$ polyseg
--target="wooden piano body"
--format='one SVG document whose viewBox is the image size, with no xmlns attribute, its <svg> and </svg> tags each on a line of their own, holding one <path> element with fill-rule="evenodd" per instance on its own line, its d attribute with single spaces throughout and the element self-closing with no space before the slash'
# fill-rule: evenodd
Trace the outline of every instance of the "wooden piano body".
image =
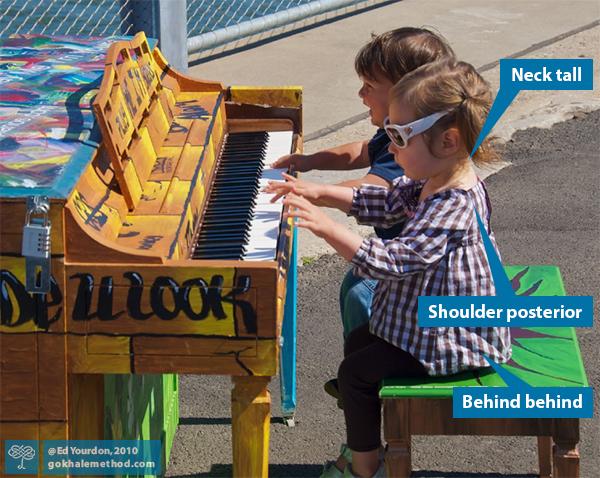
<svg viewBox="0 0 600 478">
<path fill-rule="evenodd" d="M 271 261 L 199 260 L 189 259 L 225 138 L 229 132 L 290 130 L 293 134 L 292 151 L 302 150 L 301 92 L 299 88 L 223 87 L 220 83 L 195 80 L 173 71 L 157 49 L 152 49 L 142 33 L 133 39 L 118 41 L 108 49 L 99 91 L 99 79 L 73 91 L 51 108 L 66 109 L 68 118 L 62 144 L 51 140 L 49 150 L 66 150 L 50 159 L 40 152 L 40 141 L 25 154 L 26 160 L 12 161 L 5 147 L 1 158 L 0 238 L 1 279 L 0 372 L 2 391 L 0 406 L 0 439 L 100 439 L 106 436 L 103 400 L 106 384 L 102 374 L 167 374 L 176 373 L 232 375 L 234 385 L 232 393 L 234 476 L 267 476 L 270 400 L 267 385 L 277 370 L 286 286 L 294 230 L 288 220 L 278 225 L 277 252 Z M 51 284 L 47 294 L 29 294 L 25 289 L 25 260 L 20 253 L 26 210 L 26 196 L 48 195 L 51 226 Z M 30 177 L 16 183 L 23 168 L 41 183 L 32 187 Z M 17 153 L 27 146 L 7 133 L 6 145 L 13 140 Z M 101 138 L 89 112 L 92 100 Z M 43 126 L 55 132 L 51 117 Z"/>
</svg>

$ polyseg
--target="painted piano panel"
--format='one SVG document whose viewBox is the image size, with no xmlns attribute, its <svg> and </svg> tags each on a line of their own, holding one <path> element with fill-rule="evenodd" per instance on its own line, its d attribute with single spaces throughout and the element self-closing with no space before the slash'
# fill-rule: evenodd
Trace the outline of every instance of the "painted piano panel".
<svg viewBox="0 0 600 478">
<path fill-rule="evenodd" d="M 0 439 L 49 436 L 77 438 L 130 437 L 137 431 L 123 428 L 123 400 L 113 400 L 110 391 L 137 387 L 133 376 L 112 374 L 158 374 L 144 382 L 137 404 L 145 398 L 165 405 L 163 425 L 171 439 L 176 421 L 176 387 L 176 377 L 167 373 L 225 374 L 234 377 L 233 406 L 234 476 L 256 476 L 256 470 L 265 470 L 266 455 L 246 449 L 241 435 L 253 434 L 257 443 L 268 437 L 268 420 L 253 420 L 269 410 L 267 383 L 278 371 L 283 312 L 294 231 L 290 221 L 280 222 L 272 257 L 261 261 L 191 259 L 192 252 L 203 225 L 227 136 L 231 133 L 290 131 L 288 151 L 302 150 L 302 96 L 300 88 L 224 87 L 218 82 L 193 79 L 172 70 L 157 48 L 141 34 L 132 39 L 92 39 L 23 36 L 0 41 L 0 120 L 0 307 L 1 375 L 3 387 Z M 25 259 L 20 255 L 27 196 L 47 195 L 50 203 L 52 275 L 48 294 L 30 294 L 26 288 Z M 257 414 L 244 415 L 245 406 L 257 409 Z M 20 378 L 25 372 L 32 378 L 25 384 Z M 142 408 L 135 415 L 148 420 Z"/>
</svg>

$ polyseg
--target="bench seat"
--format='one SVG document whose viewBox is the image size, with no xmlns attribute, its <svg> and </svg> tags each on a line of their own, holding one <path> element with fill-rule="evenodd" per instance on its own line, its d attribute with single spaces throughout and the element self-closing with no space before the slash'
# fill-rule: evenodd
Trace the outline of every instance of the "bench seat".
<svg viewBox="0 0 600 478">
<path fill-rule="evenodd" d="M 384 405 L 384 432 L 388 446 L 386 465 L 388 476 L 410 476 L 410 435 L 507 435 L 538 436 L 540 476 L 550 476 L 552 472 L 551 445 L 554 439 L 554 476 L 578 476 L 579 457 L 576 445 L 579 439 L 577 419 L 452 419 L 452 395 L 454 387 L 483 386 L 505 386 L 504 381 L 490 368 L 486 368 L 443 377 L 388 379 L 383 382 L 379 393 Z M 510 331 L 513 355 L 503 368 L 533 386 L 568 386 L 587 387 L 588 382 L 574 328 L 547 328 L 514 328 Z M 559 269 L 554 266 L 506 266 L 505 270 L 517 295 L 556 296 L 566 295 Z"/>
</svg>

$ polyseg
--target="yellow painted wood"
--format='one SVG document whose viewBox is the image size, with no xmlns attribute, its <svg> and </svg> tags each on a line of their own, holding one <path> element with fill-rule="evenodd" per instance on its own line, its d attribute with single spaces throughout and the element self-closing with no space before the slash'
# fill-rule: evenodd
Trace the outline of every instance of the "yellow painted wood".
<svg viewBox="0 0 600 478">
<path fill-rule="evenodd" d="M 71 335 L 67 335 L 67 369 L 70 374 L 93 373 L 101 374 L 104 373 L 131 373 L 131 367 L 129 355 L 90 354 L 87 349 L 87 337 Z"/>
<path fill-rule="evenodd" d="M 241 86 L 230 86 L 231 100 L 234 102 L 284 107 L 300 107 L 302 104 L 302 86 L 289 86 L 277 88 L 269 87 Z"/>
<path fill-rule="evenodd" d="M 120 245 L 130 248 L 142 251 L 151 251 L 158 256 L 166 256 L 172 242 L 180 220 L 180 215 L 165 215 L 157 213 L 154 215 L 150 214 L 144 215 L 129 215 L 123 224 L 118 237 L 115 242 Z"/>
<path fill-rule="evenodd" d="M 154 164 L 155 164 L 157 157 L 150 134 L 148 127 L 144 127 L 139 129 L 139 137 L 133 140 L 129 150 L 129 153 L 135 167 L 137 175 L 142 185 L 144 184 L 150 175 Z"/>
<path fill-rule="evenodd" d="M 68 439 L 73 440 L 98 439 L 104 436 L 103 411 L 104 413 L 104 377 L 100 374 L 71 374 L 69 377 L 69 424 Z"/>
<path fill-rule="evenodd" d="M 160 214 L 169 214 L 181 215 L 183 212 L 184 206 L 190 190 L 191 185 L 191 181 L 181 180 L 175 176 L 171 182 L 170 187 L 166 194 L 164 202 L 161 208 Z"/>
<path fill-rule="evenodd" d="M 261 339 L 257 341 L 257 346 L 256 357 L 243 358 L 243 363 L 246 368 L 252 371 L 255 376 L 275 376 L 278 372 L 278 363 L 279 349 L 278 340 L 272 339 Z"/>
<path fill-rule="evenodd" d="M 269 377 L 231 377 L 234 387 L 232 391 L 232 421 L 233 477 L 268 477 L 268 470 L 270 407 L 271 401 L 268 389 Z"/>
<path fill-rule="evenodd" d="M 87 350 L 89 354 L 95 354 L 128 355 L 130 352 L 130 337 L 117 337 L 95 336 L 89 336 L 87 339 Z"/>
<path fill-rule="evenodd" d="M 181 147 L 176 147 L 162 146 L 159 151 L 156 162 L 154 163 L 152 171 L 148 180 L 153 180 L 170 181 L 177 167 L 181 152 Z"/>
<path fill-rule="evenodd" d="M 143 192 L 139 203 L 135 210 L 132 213 L 132 215 L 158 215 L 170 185 L 170 181 L 161 181 L 149 180 L 145 183 Z"/>
<path fill-rule="evenodd" d="M 125 165 L 123 171 L 123 175 L 128 186 L 129 190 L 133 203 L 133 207 L 132 209 L 136 207 L 141 197 L 142 191 L 142 185 L 140 179 L 137 174 L 134 163 L 132 161 L 128 161 Z"/>
<path fill-rule="evenodd" d="M 87 227 L 100 233 L 103 237 L 114 240 L 118 234 L 122 224 L 122 219 L 118 210 L 105 203 L 96 203 L 89 200 L 87 195 L 76 189 L 70 199 L 69 204 L 74 214 L 80 218 Z"/>
</svg>

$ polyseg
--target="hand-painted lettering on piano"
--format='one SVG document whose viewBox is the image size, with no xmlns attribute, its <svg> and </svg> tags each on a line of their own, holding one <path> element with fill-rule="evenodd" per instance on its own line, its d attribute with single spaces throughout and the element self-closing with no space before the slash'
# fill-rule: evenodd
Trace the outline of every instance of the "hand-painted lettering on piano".
<svg viewBox="0 0 600 478">
<path fill-rule="evenodd" d="M 212 114 L 209 112 L 195 101 L 181 101 L 176 103 L 176 105 L 180 110 L 179 116 L 186 119 L 204 119 L 201 117 L 208 117 Z"/>
<path fill-rule="evenodd" d="M 145 286 L 144 279 L 139 272 L 125 272 L 123 275 L 129 282 L 125 301 L 117 297 L 112 276 L 103 276 L 100 280 L 100 284 L 96 283 L 93 275 L 88 273 L 79 273 L 72 275 L 69 280 L 79 280 L 72 316 L 73 321 L 89 321 L 95 319 L 103 321 L 112 321 L 127 316 L 135 320 L 147 320 L 154 316 L 166 321 L 174 319 L 182 314 L 190 320 L 200 321 L 212 316 L 219 320 L 230 318 L 225 312 L 223 304 L 230 304 L 234 310 L 239 310 L 247 333 L 257 333 L 257 319 L 254 304 L 239 297 L 250 290 L 251 281 L 249 276 L 239 276 L 234 287 L 227 292 L 224 291 L 224 278 L 220 275 L 213 275 L 209 282 L 200 277 L 188 279 L 179 284 L 175 279 L 167 276 L 156 277 L 150 287 Z M 95 287 L 98 291 L 95 309 L 93 309 L 93 297 Z M 191 294 L 197 294 L 200 300 L 191 301 Z"/>
<path fill-rule="evenodd" d="M 98 207 L 94 208 L 87 201 L 84 195 L 80 191 L 76 190 L 73 196 L 73 200 L 72 202 L 79 216 L 88 224 L 97 231 L 101 230 L 107 222 L 108 218 L 107 214 Z"/>
<path fill-rule="evenodd" d="M 148 235 L 143 238 L 140 242 L 138 249 L 144 250 L 148 250 L 152 248 L 157 242 L 161 240 L 164 236 L 160 235 Z"/>
<path fill-rule="evenodd" d="M 157 157 L 157 159 L 153 166 L 152 174 L 164 173 L 168 173 L 172 172 L 173 166 L 173 157 Z"/>
<path fill-rule="evenodd" d="M 28 322 L 33 321 L 38 328 L 44 330 L 48 330 L 49 326 L 59 320 L 62 314 L 62 307 L 58 307 L 56 311 L 52 317 L 47 316 L 49 307 L 62 305 L 63 295 L 54 277 L 50 278 L 50 290 L 49 294 L 31 294 L 27 292 L 25 286 L 10 270 L 0 270 L 0 326 L 16 327 Z"/>
</svg>

